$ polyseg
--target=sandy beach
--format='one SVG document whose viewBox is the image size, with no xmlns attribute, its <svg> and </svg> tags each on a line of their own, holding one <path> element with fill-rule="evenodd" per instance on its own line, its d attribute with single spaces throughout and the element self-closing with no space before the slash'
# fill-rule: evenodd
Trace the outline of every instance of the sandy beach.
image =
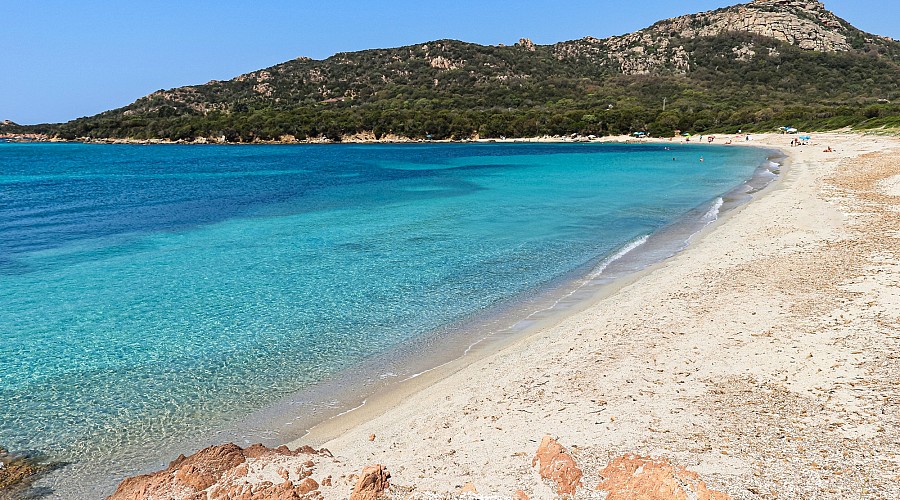
<svg viewBox="0 0 900 500">
<path fill-rule="evenodd" d="M 288 447 L 326 447 L 330 454 L 286 455 L 249 465 L 248 484 L 314 481 L 316 496 L 347 499 L 365 467 L 378 463 L 390 472 L 390 496 L 397 498 L 444 498 L 462 496 L 489 498 L 557 498 L 562 488 L 541 477 L 533 459 L 544 436 L 555 438 L 582 475 L 572 482 L 576 498 L 615 498 L 595 489 L 609 474 L 600 474 L 610 461 L 628 454 L 652 457 L 698 474 L 708 488 L 735 498 L 900 498 L 900 245 L 900 140 L 892 136 L 814 133 L 810 146 L 789 147 L 791 136 L 761 135 L 748 144 L 782 149 L 790 157 L 777 182 L 697 235 L 686 250 L 624 282 L 564 317 L 544 324 L 533 334 L 475 360 L 465 358 L 428 373 L 318 427 Z"/>
</svg>

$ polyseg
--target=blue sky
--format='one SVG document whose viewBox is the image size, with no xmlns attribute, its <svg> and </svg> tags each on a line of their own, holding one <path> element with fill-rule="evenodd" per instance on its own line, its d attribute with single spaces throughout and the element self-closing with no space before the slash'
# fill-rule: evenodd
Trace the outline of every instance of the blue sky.
<svg viewBox="0 0 900 500">
<path fill-rule="evenodd" d="M 519 0 L 514 2 L 459 0 L 445 2 L 400 0 L 387 2 L 345 0 L 341 2 L 315 1 L 186 0 L 128 1 L 72 0 L 6 1 L 0 4 L 0 118 L 25 124 L 64 121 L 122 106 L 155 90 L 230 78 L 300 56 L 322 59 L 336 52 L 405 45 L 450 37 L 483 44 L 513 43 L 523 36 L 542 44 L 591 36 L 602 38 L 646 27 L 659 19 L 732 5 L 740 0 L 595 0 L 539 1 Z M 824 0 L 827 7 L 863 30 L 900 39 L 900 9 L 886 6 L 897 0 Z"/>
</svg>

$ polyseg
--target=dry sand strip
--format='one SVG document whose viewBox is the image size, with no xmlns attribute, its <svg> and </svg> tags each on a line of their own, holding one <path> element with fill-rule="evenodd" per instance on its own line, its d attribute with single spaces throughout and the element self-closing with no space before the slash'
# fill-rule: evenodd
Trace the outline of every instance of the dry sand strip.
<svg viewBox="0 0 900 500">
<path fill-rule="evenodd" d="M 585 475 L 579 496 L 587 497 L 599 481 L 598 472 L 611 458 L 630 452 L 664 458 L 699 473 L 711 487 L 738 498 L 900 498 L 900 246 L 900 198 L 892 197 L 900 170 L 900 140 L 888 137 L 832 134 L 816 136 L 813 145 L 785 149 L 792 157 L 780 184 L 711 229 L 686 250 L 613 295 L 551 327 L 420 391 L 400 404 L 323 444 L 355 471 L 378 462 L 390 470 L 395 491 L 454 493 L 471 481 L 481 494 L 507 497 L 520 488 L 533 498 L 553 498 L 556 492 L 537 477 L 531 462 L 541 437 L 548 433 L 567 446 Z M 789 137 L 760 137 L 753 143 L 784 147 Z"/>
<path fill-rule="evenodd" d="M 690 471 L 698 473 L 710 488 L 734 498 L 900 498 L 900 187 L 900 139 L 873 135 L 820 134 L 812 145 L 789 149 L 790 136 L 759 136 L 753 143 L 786 149 L 791 162 L 778 183 L 706 230 L 685 251 L 625 283 L 620 289 L 494 354 L 422 377 L 424 384 L 329 422 L 289 448 L 311 443 L 331 451 L 218 447 L 205 450 L 159 474 L 124 482 L 115 498 L 163 498 L 205 490 L 210 498 L 375 498 L 387 479 L 384 469 L 372 466 L 363 480 L 358 477 L 365 467 L 380 464 L 390 472 L 389 498 L 558 498 L 561 488 L 538 475 L 543 466 L 581 469 L 569 483 L 575 498 L 652 498 L 644 494 L 601 493 L 595 489 L 613 465 L 628 466 L 619 457 L 632 453 L 674 464 L 683 483 Z M 569 455 L 535 454 L 545 434 L 557 438 Z M 706 493 L 689 498 L 726 498 Z"/>
</svg>

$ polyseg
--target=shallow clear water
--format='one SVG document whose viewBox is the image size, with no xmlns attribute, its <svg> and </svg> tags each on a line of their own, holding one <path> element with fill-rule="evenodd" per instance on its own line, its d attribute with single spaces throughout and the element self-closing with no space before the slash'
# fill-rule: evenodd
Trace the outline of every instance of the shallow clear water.
<svg viewBox="0 0 900 500">
<path fill-rule="evenodd" d="M 746 148 L 690 146 L 573 144 L 568 145 L 124 146 L 65 144 L 0 144 L 0 446 L 16 450 L 37 449 L 71 462 L 111 460 L 161 440 L 171 442 L 221 426 L 371 356 L 544 285 L 678 219 L 748 179 L 767 156 L 765 151 Z"/>
</svg>

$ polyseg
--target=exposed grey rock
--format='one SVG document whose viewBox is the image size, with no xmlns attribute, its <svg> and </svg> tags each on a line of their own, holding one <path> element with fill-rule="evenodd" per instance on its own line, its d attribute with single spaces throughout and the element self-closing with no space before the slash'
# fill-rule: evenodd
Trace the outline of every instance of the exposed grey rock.
<svg viewBox="0 0 900 500">
<path fill-rule="evenodd" d="M 605 64 L 625 74 L 646 74 L 661 70 L 685 73 L 690 70 L 690 58 L 684 47 L 674 40 L 720 35 L 731 31 L 767 37 L 794 45 L 802 49 L 824 52 L 848 51 L 851 47 L 848 39 L 851 29 L 846 23 L 829 11 L 817 0 L 755 0 L 750 3 L 661 21 L 648 28 L 632 33 L 601 40 L 591 37 L 572 42 L 557 44 L 554 48 L 558 58 L 606 56 Z M 741 60 L 752 58 L 757 52 L 746 46 L 735 48 L 734 57 Z"/>
</svg>

